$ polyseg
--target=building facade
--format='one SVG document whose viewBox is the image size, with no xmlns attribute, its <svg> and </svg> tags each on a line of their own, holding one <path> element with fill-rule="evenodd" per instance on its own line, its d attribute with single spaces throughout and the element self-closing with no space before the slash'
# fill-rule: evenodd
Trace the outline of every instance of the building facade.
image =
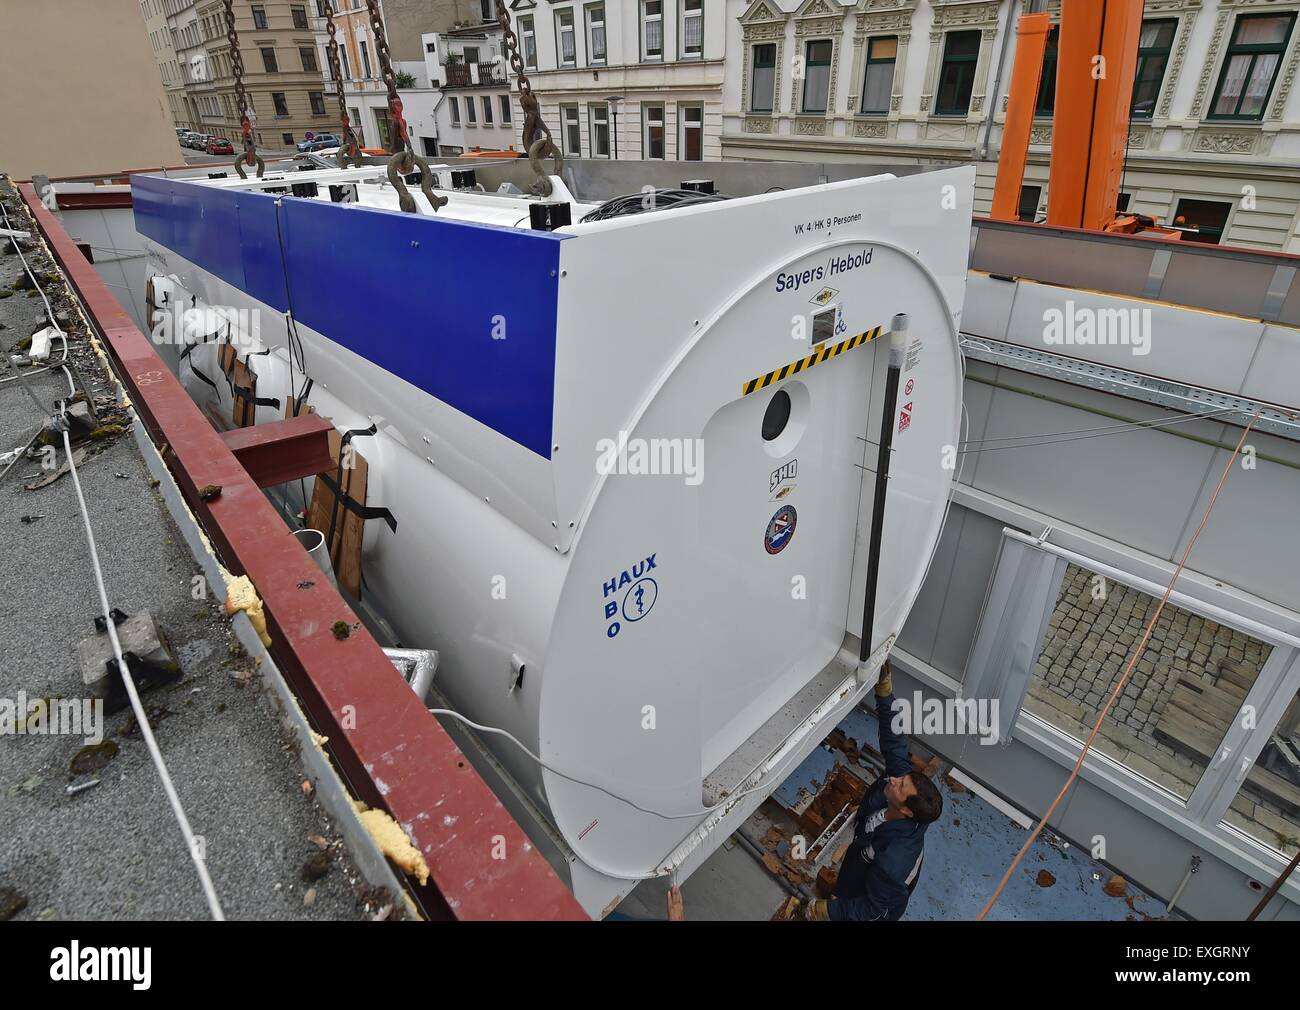
<svg viewBox="0 0 1300 1010">
<path fill-rule="evenodd" d="M 243 80 L 259 148 L 290 149 L 309 132 L 329 129 L 320 61 L 311 17 L 316 6 L 315 0 L 235 0 L 233 8 L 243 69 Z M 155 22 L 161 13 L 168 45 L 154 48 L 175 126 L 237 141 L 242 135 L 223 0 L 139 0 L 151 41 L 162 32 Z"/>
<path fill-rule="evenodd" d="M 716 0 L 609 0 L 602 2 L 533 0 L 513 0 L 509 5 L 529 81 L 538 98 L 543 119 L 566 157 L 672 160 L 719 160 L 723 155 L 722 141 L 724 58 L 728 36 L 725 4 Z M 522 149 L 522 115 L 514 116 L 515 147 Z"/>
<path fill-rule="evenodd" d="M 365 0 L 332 0 L 343 81 L 341 85 L 349 118 L 364 147 L 389 148 L 390 134 L 387 86 L 383 80 L 378 49 Z M 481 22 L 484 0 L 380 0 L 379 7 L 392 64 L 405 107 L 409 98 L 421 111 L 435 98 L 426 63 L 423 36 Z M 340 83 L 329 79 L 329 65 L 324 53 L 326 44 L 324 4 L 330 0 L 320 0 L 320 22 L 317 40 L 329 104 L 332 130 L 338 126 L 337 93 Z M 409 114 L 405 114 L 416 151 L 423 151 Z M 424 126 L 425 137 L 431 128 Z"/>
<path fill-rule="evenodd" d="M 1059 25 L 1059 0 L 727 0 L 728 52 L 721 148 L 727 159 L 934 164 L 975 162 L 979 169 L 976 213 L 989 212 L 1015 51 L 1016 19 L 1027 10 L 1046 10 Z M 1119 206 L 1187 227 L 1185 239 L 1300 252 L 1300 98 L 1292 86 L 1300 60 L 1300 0 L 1146 0 L 1127 160 Z M 1022 217 L 1041 219 L 1045 211 L 1055 85 L 1055 34 L 1049 40 L 1022 196 Z"/>
<path fill-rule="evenodd" d="M 504 53 L 503 32 L 493 12 L 491 18 L 477 25 L 455 29 L 445 34 L 425 36 L 427 72 L 431 80 L 441 84 L 437 109 L 437 152 L 423 151 L 446 157 L 452 157 L 476 151 L 502 151 L 515 149 L 517 107 L 511 94 L 512 76 Z M 494 7 L 490 0 L 485 0 L 485 7 Z"/>
</svg>

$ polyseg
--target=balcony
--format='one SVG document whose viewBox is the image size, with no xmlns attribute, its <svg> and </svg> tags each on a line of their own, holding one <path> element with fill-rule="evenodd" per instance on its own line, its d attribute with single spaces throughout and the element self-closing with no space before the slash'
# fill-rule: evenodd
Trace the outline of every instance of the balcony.
<svg viewBox="0 0 1300 1010">
<path fill-rule="evenodd" d="M 467 64 L 463 62 L 448 62 L 443 68 L 446 78 L 445 87 L 449 89 L 479 87 L 503 87 L 509 85 L 504 63 L 487 63 Z"/>
</svg>

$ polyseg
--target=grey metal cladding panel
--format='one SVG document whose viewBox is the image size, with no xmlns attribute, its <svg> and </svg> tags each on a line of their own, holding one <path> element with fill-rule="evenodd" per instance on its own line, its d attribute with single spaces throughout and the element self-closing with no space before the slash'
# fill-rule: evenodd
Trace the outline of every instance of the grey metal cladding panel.
<svg viewBox="0 0 1300 1010">
<path fill-rule="evenodd" d="M 1236 393 L 1241 385 L 1264 330 L 1263 323 L 1085 291 L 1073 291 L 1050 285 L 1021 283 L 1018 291 L 1006 340 L 1034 350 L 1062 354 L 1104 366 L 1135 371 L 1171 380 Z M 1053 308 L 1063 314 L 1087 312 L 1098 323 L 1116 317 L 1125 330 L 1138 326 L 1147 338 L 1145 354 L 1137 342 L 1083 345 L 1047 343 L 1046 313 Z"/>
<path fill-rule="evenodd" d="M 1172 435 L 1145 429 L 1113 435 L 1011 449 L 985 450 L 976 473 L 975 487 L 1163 558 L 1171 558 L 1216 449 Z M 993 395 L 988 431 L 990 436 L 1027 435 L 1080 430 L 1116 423 L 1091 412 L 1045 401 L 1000 388 Z M 1141 420 L 1168 415 L 1158 408 L 1134 402 L 1119 404 L 1109 396 L 1024 374 L 1004 373 L 1005 379 L 1022 388 L 1092 404 Z M 1208 430 L 1204 421 L 1180 427 L 1201 434 Z M 1210 425 L 1209 431 L 1220 435 L 1223 425 Z"/>
<path fill-rule="evenodd" d="M 1300 446 L 1283 439 L 1252 433 L 1247 442 L 1256 449 L 1255 469 L 1246 469 L 1238 463 L 1230 472 L 1212 514 L 1189 559 L 1189 567 L 1292 610 L 1300 609 L 1300 470 L 1258 457 L 1275 456 L 1300 467 Z M 1208 477 L 1194 503 L 1189 503 L 1190 520 L 1176 549 L 1181 553 L 1200 520 L 1229 456 L 1226 450 L 1216 451 Z M 1229 445 L 1234 445 L 1241 432 L 1229 428 Z"/>
<path fill-rule="evenodd" d="M 1012 232 L 981 227 L 971 263 L 972 268 L 980 271 L 1029 278 L 1046 283 L 1139 296 L 1144 290 L 1155 246 L 1136 241 L 1130 246 L 1091 241 L 1077 237 L 1038 232 L 1028 228 Z"/>
<path fill-rule="evenodd" d="M 962 546 L 962 529 L 969 514 L 968 510 L 954 504 L 950 508 L 930 569 L 910 612 L 898 640 L 898 647 L 930 663 L 935 640 L 942 618 L 944 602 L 950 582 L 953 565 Z"/>
<path fill-rule="evenodd" d="M 1300 331 L 1286 326 L 1269 324 L 1265 329 L 1256 354 L 1240 391 L 1242 395 L 1300 410 Z"/>
<path fill-rule="evenodd" d="M 1172 256 L 1160 292 L 1160 299 L 1175 304 L 1197 307 L 1258 319 L 1276 269 L 1276 263 L 1265 258 L 1257 262 L 1233 258 L 1183 253 Z"/>
<path fill-rule="evenodd" d="M 930 664 L 957 680 L 962 679 L 978 625 L 981 611 L 1001 540 L 1003 524 L 981 513 L 969 511 L 962 530 L 960 546 L 950 577 L 943 609 Z"/>
<path fill-rule="evenodd" d="M 989 383 L 997 380 L 999 369 L 988 363 L 967 358 L 966 365 L 967 377 L 963 389 L 963 401 L 966 422 L 962 439 L 977 441 L 986 437 L 990 406 L 994 389 Z M 958 481 L 969 486 L 974 486 L 982 455 L 972 452 L 958 457 Z"/>
<path fill-rule="evenodd" d="M 1295 326 L 1300 326 L 1300 279 L 1293 279 L 1286 297 L 1280 309 L 1278 318 L 1280 322 L 1286 323 Z"/>
<path fill-rule="evenodd" d="M 1009 323 L 1018 285 L 975 272 L 968 274 L 967 290 L 961 321 L 963 331 L 996 339 L 1004 339 Z"/>
</svg>

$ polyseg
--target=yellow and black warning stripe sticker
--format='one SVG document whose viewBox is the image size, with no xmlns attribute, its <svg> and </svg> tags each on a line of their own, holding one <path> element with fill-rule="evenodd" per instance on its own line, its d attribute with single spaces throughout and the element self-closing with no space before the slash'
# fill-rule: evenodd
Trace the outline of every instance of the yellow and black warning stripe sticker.
<svg viewBox="0 0 1300 1010">
<path fill-rule="evenodd" d="M 834 344 L 826 343 L 814 348 L 810 354 L 780 368 L 753 379 L 743 385 L 741 395 L 745 396 L 833 358 L 844 352 L 865 344 L 877 338 L 884 328 L 880 326 Z"/>
</svg>

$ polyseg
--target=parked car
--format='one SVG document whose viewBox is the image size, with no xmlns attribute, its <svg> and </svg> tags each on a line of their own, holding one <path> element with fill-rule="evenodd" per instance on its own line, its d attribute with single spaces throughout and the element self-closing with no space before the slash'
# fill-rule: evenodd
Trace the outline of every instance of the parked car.
<svg viewBox="0 0 1300 1010">
<path fill-rule="evenodd" d="M 335 148 L 340 146 L 340 141 L 335 135 L 328 133 L 317 134 L 310 140 L 304 140 L 296 145 L 299 152 L 306 152 L 320 150 L 326 148 Z"/>
<path fill-rule="evenodd" d="M 209 138 L 208 134 L 193 133 L 190 138 L 189 146 L 193 149 L 203 151 Z"/>
<path fill-rule="evenodd" d="M 194 135 L 193 131 L 187 130 L 181 130 L 178 134 L 178 141 L 182 147 L 191 147 L 190 141 Z"/>
<path fill-rule="evenodd" d="M 210 137 L 205 148 L 206 153 L 213 155 L 234 154 L 233 145 L 229 139 L 218 137 Z"/>
</svg>

